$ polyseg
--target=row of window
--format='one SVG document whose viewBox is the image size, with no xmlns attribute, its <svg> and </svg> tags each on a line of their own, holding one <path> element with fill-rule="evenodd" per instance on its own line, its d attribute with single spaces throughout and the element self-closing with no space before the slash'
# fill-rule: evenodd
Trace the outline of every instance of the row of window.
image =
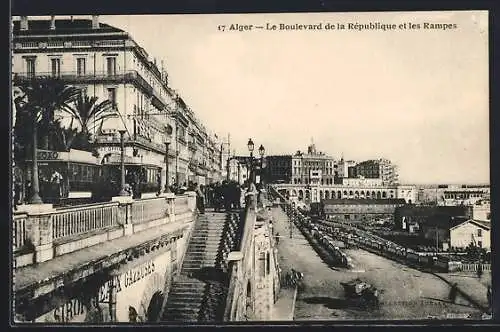
<svg viewBox="0 0 500 332">
<path fill-rule="evenodd" d="M 304 161 L 301 163 L 305 166 L 314 167 L 332 167 L 337 168 L 338 166 L 339 165 L 335 164 L 332 162 L 325 161 L 321 162 L 308 161 Z M 301 164 L 300 160 L 294 160 L 293 163 L 294 166 L 300 166 Z"/>
<path fill-rule="evenodd" d="M 310 171 L 314 171 L 323 170 L 323 169 L 307 167 L 303 168 L 295 167 L 293 168 L 293 172 L 294 174 L 309 173 Z M 326 175 L 330 175 L 334 174 L 334 169 L 330 168 L 325 168 L 327 169 L 324 169 Z M 338 173 L 336 170 L 335 173 Z M 300 171 L 302 170 L 303 172 Z"/>
<path fill-rule="evenodd" d="M 68 176 L 70 181 L 89 182 L 94 182 L 99 176 L 101 172 L 101 168 L 97 165 L 93 165 L 77 164 L 72 163 L 68 165 L 69 167 L 69 172 Z"/>
<path fill-rule="evenodd" d="M 445 199 L 458 199 L 475 198 L 480 198 L 484 195 L 480 194 L 445 194 Z"/>
<path fill-rule="evenodd" d="M 59 77 L 61 73 L 61 58 L 54 57 L 50 59 L 50 69 L 52 77 Z M 36 57 L 25 57 L 26 65 L 26 72 L 29 77 L 34 77 L 37 71 L 36 68 Z M 117 64 L 116 63 L 116 57 L 106 57 L 106 73 L 108 76 L 112 76 L 116 75 Z M 78 57 L 75 62 L 76 66 L 76 72 L 77 76 L 82 76 L 86 75 L 86 57 Z"/>
<path fill-rule="evenodd" d="M 325 198 L 329 198 L 331 193 L 331 197 L 333 198 L 338 197 L 336 198 L 341 198 L 347 196 L 355 197 L 357 198 L 364 197 L 366 192 L 362 191 L 359 193 L 360 192 L 346 191 L 342 191 L 344 192 L 338 191 L 337 193 L 334 191 L 330 192 L 328 191 L 324 191 Z M 384 192 L 378 192 L 372 191 L 371 194 L 368 190 L 366 193 L 366 198 L 370 196 L 374 197 L 383 198 L 387 198 L 387 192 L 383 191 Z M 303 191 L 299 189 L 298 194 L 299 198 L 303 195 Z M 390 193 L 390 198 L 394 198 L 394 193 Z M 296 195 L 296 191 L 292 191 L 292 195 Z M 320 196 L 323 197 L 323 193 L 321 190 L 320 192 Z M 306 191 L 307 194 L 310 191 Z"/>
<path fill-rule="evenodd" d="M 321 185 L 333 185 L 334 183 L 334 179 L 332 178 L 328 178 L 326 179 L 320 179 L 320 181 L 319 181 Z M 302 184 L 302 179 L 295 178 L 293 181 L 294 184 Z M 309 184 L 315 182 L 308 178 L 305 178 L 304 180 L 304 184 Z"/>
</svg>

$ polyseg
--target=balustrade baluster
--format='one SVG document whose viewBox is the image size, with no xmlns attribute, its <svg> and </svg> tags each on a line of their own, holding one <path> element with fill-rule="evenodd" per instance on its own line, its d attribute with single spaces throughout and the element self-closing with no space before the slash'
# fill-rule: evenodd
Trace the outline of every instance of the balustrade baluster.
<svg viewBox="0 0 500 332">
<path fill-rule="evenodd" d="M 75 235 L 80 233 L 80 228 L 83 221 L 84 214 L 83 211 L 78 211 L 75 215 L 75 226 L 72 234 L 69 235 Z"/>
<path fill-rule="evenodd" d="M 86 213 L 87 216 L 85 226 L 85 231 L 89 231 L 94 230 L 93 226 L 92 221 L 93 210 L 87 210 Z"/>
<path fill-rule="evenodd" d="M 101 219 L 99 224 L 99 228 L 102 228 L 105 223 L 105 219 L 106 221 L 109 217 L 109 211 L 110 210 L 106 209 L 103 211 L 103 215 L 104 214 L 102 219 Z"/>
<path fill-rule="evenodd" d="M 56 215 L 52 217 L 53 221 L 53 238 L 55 239 L 59 237 L 60 235 L 60 231 L 59 227 L 60 227 L 59 219 L 57 215 Z"/>
<path fill-rule="evenodd" d="M 85 228 L 87 211 L 80 211 L 80 213 L 79 213 L 81 218 L 79 218 L 78 225 L 79 226 L 78 233 L 82 233 L 83 232 Z"/>
<path fill-rule="evenodd" d="M 86 210 L 85 212 L 84 210 L 84 219 L 82 223 L 82 227 L 81 232 L 86 232 L 92 230 L 89 223 L 90 223 L 90 211 Z"/>
<path fill-rule="evenodd" d="M 63 234 L 61 235 L 66 236 L 70 234 L 71 227 L 73 220 L 72 215 L 67 213 L 66 213 L 62 215 L 62 219 L 65 225 Z"/>
<path fill-rule="evenodd" d="M 84 228 L 85 222 L 85 215 L 86 215 L 85 211 L 79 211 L 78 214 L 77 229 L 76 234 L 80 234 L 82 231 L 83 226 Z"/>
<path fill-rule="evenodd" d="M 102 221 L 105 217 L 105 212 L 108 210 L 104 209 L 100 209 L 99 213 L 99 217 L 96 223 L 96 227 L 100 227 Z"/>
<path fill-rule="evenodd" d="M 15 223 L 14 221 L 14 248 L 16 248 L 20 247 L 19 235 L 18 228 L 18 222 L 17 219 Z"/>
</svg>

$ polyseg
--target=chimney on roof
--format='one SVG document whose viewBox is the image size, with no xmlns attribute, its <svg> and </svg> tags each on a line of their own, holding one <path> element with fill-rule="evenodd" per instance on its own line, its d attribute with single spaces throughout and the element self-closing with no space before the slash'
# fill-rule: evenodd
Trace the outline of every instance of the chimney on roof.
<svg viewBox="0 0 500 332">
<path fill-rule="evenodd" d="M 50 30 L 55 30 L 55 16 L 51 16 L 50 26 Z"/>
<path fill-rule="evenodd" d="M 21 16 L 20 21 L 20 30 L 28 30 L 28 17 L 26 16 Z"/>
<path fill-rule="evenodd" d="M 93 15 L 92 18 L 92 29 L 99 29 L 100 25 L 99 20 L 99 16 L 97 15 Z"/>
</svg>

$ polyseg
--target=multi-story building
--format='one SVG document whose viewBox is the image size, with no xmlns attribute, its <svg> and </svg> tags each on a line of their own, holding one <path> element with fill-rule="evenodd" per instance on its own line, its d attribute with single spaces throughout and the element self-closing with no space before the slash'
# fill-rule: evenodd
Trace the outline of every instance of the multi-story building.
<svg viewBox="0 0 500 332">
<path fill-rule="evenodd" d="M 266 165 L 266 178 L 269 183 L 277 183 L 275 182 L 290 183 L 292 180 L 292 155 L 272 155 L 265 157 Z"/>
<path fill-rule="evenodd" d="M 353 172 L 352 168 L 356 166 L 356 161 L 352 160 L 346 160 L 342 157 L 340 161 L 337 164 L 337 169 L 338 175 L 337 179 L 338 179 L 336 184 L 341 184 L 342 178 L 354 177 L 356 176 L 349 176 L 349 169 L 351 169 L 351 173 Z"/>
<path fill-rule="evenodd" d="M 443 184 L 439 185 L 418 185 L 418 195 L 417 199 L 419 203 L 424 204 L 443 205 L 447 206 L 466 205 L 472 205 L 480 201 L 490 199 L 490 185 L 450 185 Z"/>
<path fill-rule="evenodd" d="M 324 207 L 324 212 L 327 219 L 332 220 L 339 220 L 358 221 L 379 219 L 381 218 L 391 220 L 393 219 L 396 208 L 406 205 L 405 199 L 328 199 L 323 201 Z"/>
<path fill-rule="evenodd" d="M 351 177 L 357 177 L 362 176 L 365 178 L 380 178 L 384 184 L 390 185 L 398 183 L 398 179 L 397 170 L 396 166 L 392 164 L 390 160 L 384 159 L 378 159 L 376 160 L 369 160 L 361 162 L 350 168 L 348 176 Z"/>
<path fill-rule="evenodd" d="M 151 173 L 146 176 L 152 179 L 161 176 L 162 188 L 168 175 L 170 182 L 184 183 L 190 180 L 200 183 L 220 180 L 222 163 L 219 157 L 221 144 L 214 135 L 210 135 L 181 97 L 168 84 L 168 75 L 162 60 L 159 65 L 127 32 L 112 26 L 99 22 L 99 17 L 93 15 L 91 19 L 56 19 L 53 15 L 50 19 L 40 20 L 30 20 L 25 16 L 13 22 L 13 64 L 14 84 L 42 77 L 55 77 L 71 85 L 81 87 L 87 95 L 110 100 L 119 112 L 120 117 L 107 119 L 101 125 L 100 129 L 93 132 L 92 138 L 100 158 L 120 153 L 120 137 L 117 129 L 125 128 L 125 155 L 139 164 L 154 165 L 160 174 L 154 174 L 155 168 L 151 168 Z M 167 176 L 165 163 L 166 141 L 170 141 L 168 161 L 169 165 Z"/>
<path fill-rule="evenodd" d="M 382 180 L 378 178 L 369 178 L 359 177 L 357 178 L 343 178 L 342 180 L 342 184 L 349 187 L 354 187 L 358 186 L 367 187 L 379 187 L 383 185 Z"/>
<path fill-rule="evenodd" d="M 337 165 L 332 157 L 327 155 L 322 152 L 317 152 L 314 144 L 311 144 L 308 148 L 307 154 L 298 150 L 291 158 L 292 165 L 292 179 L 291 183 L 296 184 L 311 184 L 317 175 L 321 174 L 317 184 L 322 185 L 333 185 Z"/>
<path fill-rule="evenodd" d="M 246 180 L 247 181 L 249 174 L 249 169 L 246 163 L 242 162 L 240 162 L 237 158 L 233 158 L 229 160 L 229 176 L 228 178 L 229 180 L 238 182 L 240 184 L 244 184 Z"/>
</svg>

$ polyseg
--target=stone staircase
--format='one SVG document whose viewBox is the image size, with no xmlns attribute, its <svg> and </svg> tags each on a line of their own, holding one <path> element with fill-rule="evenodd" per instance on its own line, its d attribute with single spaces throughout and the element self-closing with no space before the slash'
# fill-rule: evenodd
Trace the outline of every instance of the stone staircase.
<svg viewBox="0 0 500 332">
<path fill-rule="evenodd" d="M 240 216 L 239 212 L 218 213 L 207 211 L 204 215 L 199 215 L 192 233 L 179 276 L 172 283 L 165 308 L 162 315 L 161 322 L 209 322 L 222 321 L 228 283 L 226 258 L 229 252 L 235 249 L 239 236 L 239 224 Z"/>
</svg>

